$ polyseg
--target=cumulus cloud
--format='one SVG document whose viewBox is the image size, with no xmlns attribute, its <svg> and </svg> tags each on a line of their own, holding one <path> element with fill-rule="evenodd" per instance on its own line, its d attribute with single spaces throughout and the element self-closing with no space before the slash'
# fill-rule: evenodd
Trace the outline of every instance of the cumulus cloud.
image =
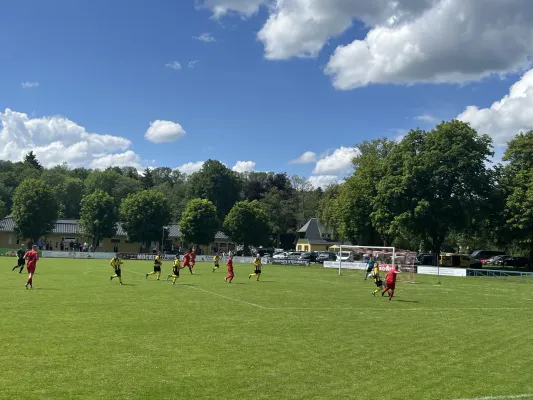
<svg viewBox="0 0 533 400">
<path fill-rule="evenodd" d="M 428 114 L 424 114 L 415 117 L 416 120 L 429 123 L 436 122 L 437 119 L 434 117 Z"/>
<path fill-rule="evenodd" d="M 321 188 L 323 189 L 331 185 L 339 182 L 339 180 L 338 176 L 334 175 L 319 175 L 315 176 L 312 176 L 308 178 L 309 183 L 315 188 Z"/>
<path fill-rule="evenodd" d="M 335 150 L 332 154 L 324 156 L 324 157 L 317 161 L 316 165 L 313 171 L 313 174 L 325 175 L 329 175 L 342 173 L 347 171 L 351 167 L 353 158 L 358 154 L 357 148 L 341 147 Z"/>
<path fill-rule="evenodd" d="M 256 163 L 252 161 L 237 161 L 235 165 L 232 168 L 233 171 L 241 173 L 254 171 L 253 170 L 255 169 Z"/>
<path fill-rule="evenodd" d="M 208 32 L 204 33 L 203 33 L 199 36 L 193 36 L 194 39 L 207 43 L 211 43 L 216 42 L 216 40 L 212 34 Z"/>
<path fill-rule="evenodd" d="M 301 155 L 297 158 L 288 162 L 291 164 L 305 164 L 312 163 L 317 161 L 317 158 L 316 153 L 310 151 L 306 151 Z"/>
<path fill-rule="evenodd" d="M 180 124 L 171 121 L 161 120 L 157 120 L 150 123 L 150 126 L 144 135 L 146 139 L 153 143 L 157 144 L 174 142 L 183 137 L 186 133 Z"/>
<path fill-rule="evenodd" d="M 527 131 L 533 129 L 533 69 L 523 75 L 520 80 L 511 86 L 508 94 L 498 101 L 494 102 L 489 108 L 479 108 L 475 106 L 469 106 L 456 118 L 458 119 L 467 122 L 480 133 L 490 135 L 493 139 L 496 146 L 503 146 L 517 134 L 521 131 Z"/>
<path fill-rule="evenodd" d="M 180 62 L 176 61 L 173 61 L 166 64 L 164 65 L 167 67 L 176 70 L 181 70 L 182 67 L 181 66 Z"/>
<path fill-rule="evenodd" d="M 197 162 L 192 162 L 186 163 L 176 168 L 178 170 L 182 173 L 187 174 L 192 174 L 192 173 L 200 171 L 205 161 L 199 161 Z"/>
<path fill-rule="evenodd" d="M 366 38 L 337 46 L 324 70 L 338 90 L 348 90 L 373 84 L 393 83 L 398 84 L 409 84 L 422 82 L 441 83 L 462 83 L 477 80 L 490 75 L 522 70 L 530 65 L 528 58 L 533 52 L 533 25 L 529 22 L 533 16 L 533 2 L 526 0 L 489 0 L 483 1 L 441 0 L 288 0 L 267 2 L 258 0 L 208 0 L 203 3 L 212 10 L 215 16 L 222 16 L 233 10 L 247 16 L 257 12 L 262 4 L 269 4 L 269 16 L 256 36 L 264 43 L 266 59 L 279 60 L 295 57 L 316 57 L 330 39 L 340 35 L 350 28 L 355 20 L 364 23 L 369 29 Z"/>
<path fill-rule="evenodd" d="M 128 139 L 121 137 L 87 132 L 85 128 L 62 116 L 31 118 L 26 114 L 6 109 L 0 116 L 1 127 L 0 134 L 0 159 L 16 161 L 20 161 L 27 152 L 33 151 L 44 166 L 54 166 L 65 162 L 74 167 L 106 167 L 112 165 L 120 165 L 125 160 L 132 161 L 129 165 L 140 168 L 140 161 L 137 155 L 132 151 L 128 150 L 132 143 Z"/>
<path fill-rule="evenodd" d="M 32 88 L 39 87 L 40 85 L 40 83 L 36 81 L 37 82 L 32 82 L 26 81 L 28 82 L 22 82 L 21 84 L 22 88 Z"/>
</svg>

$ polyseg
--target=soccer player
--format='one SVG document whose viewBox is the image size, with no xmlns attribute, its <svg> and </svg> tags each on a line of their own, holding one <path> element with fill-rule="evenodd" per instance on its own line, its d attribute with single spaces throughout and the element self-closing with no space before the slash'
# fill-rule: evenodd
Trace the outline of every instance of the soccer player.
<svg viewBox="0 0 533 400">
<path fill-rule="evenodd" d="M 27 260 L 27 270 L 29 274 L 27 282 L 25 286 L 26 290 L 28 287 L 33 288 L 33 276 L 35 272 L 36 267 L 39 256 L 37 251 L 38 247 L 35 245 L 33 245 L 31 250 L 26 253 L 24 257 L 25 260 Z"/>
<path fill-rule="evenodd" d="M 189 269 L 191 274 L 193 274 L 193 269 L 195 265 L 196 255 L 194 248 L 192 248 L 189 253 L 190 257 L 190 265 Z"/>
<path fill-rule="evenodd" d="M 219 264 L 220 258 L 218 252 L 217 252 L 213 258 L 214 263 L 213 272 L 215 272 L 215 270 L 219 268 Z"/>
<path fill-rule="evenodd" d="M 249 280 L 252 276 L 256 276 L 258 278 L 255 280 L 259 281 L 261 273 L 262 265 L 261 261 L 261 257 L 259 253 L 258 253 L 254 259 L 253 261 L 254 269 L 254 273 L 249 275 Z"/>
<path fill-rule="evenodd" d="M 384 289 L 382 280 L 379 273 L 380 273 L 379 268 L 379 264 L 375 263 L 372 277 L 373 277 L 375 283 L 377 288 L 371 293 L 374 297 L 378 292 L 383 290 Z"/>
<path fill-rule="evenodd" d="M 372 256 L 370 256 L 367 266 L 366 274 L 364 280 L 367 280 L 368 277 L 372 272 L 374 268 L 374 264 L 375 264 L 373 260 Z"/>
<path fill-rule="evenodd" d="M 172 276 L 173 280 L 172 282 L 174 286 L 176 282 L 176 281 L 179 277 L 180 274 L 181 264 L 179 257 L 179 253 L 177 253 L 175 258 L 173 266 L 173 271 L 172 275 L 168 275 L 167 280 L 168 281 Z"/>
<path fill-rule="evenodd" d="M 12 268 L 12 272 L 13 271 L 18 268 L 20 269 L 18 273 L 22 273 L 23 270 L 25 265 L 25 250 L 24 245 L 21 245 L 21 247 L 17 252 L 17 256 L 18 260 L 17 265 Z"/>
<path fill-rule="evenodd" d="M 386 285 L 385 289 L 382 293 L 383 297 L 388 290 L 389 292 L 389 301 L 391 301 L 394 295 L 396 280 L 397 276 L 400 272 L 398 268 L 398 266 L 395 267 L 388 271 L 386 278 Z"/>
<path fill-rule="evenodd" d="M 112 280 L 115 278 L 118 278 L 121 286 L 123 283 L 121 277 L 121 265 L 124 263 L 119 259 L 118 252 L 112 260 L 111 258 L 110 264 L 114 269 L 115 274 L 109 278 Z"/>
<path fill-rule="evenodd" d="M 160 280 L 161 270 L 162 263 L 162 259 L 160 253 L 160 251 L 158 251 L 154 261 L 154 265 L 153 270 L 152 272 L 146 274 L 146 278 L 148 278 L 149 275 L 155 275 L 157 276 L 157 280 Z"/>
<path fill-rule="evenodd" d="M 190 255 L 188 251 L 185 252 L 183 259 L 183 268 L 187 267 L 191 273 L 192 275 L 192 270 L 191 266 L 190 261 L 191 260 Z"/>
<path fill-rule="evenodd" d="M 230 254 L 227 261 L 228 274 L 229 275 L 224 278 L 226 282 L 231 283 L 234 277 L 233 262 L 233 256 L 234 255 Z"/>
</svg>

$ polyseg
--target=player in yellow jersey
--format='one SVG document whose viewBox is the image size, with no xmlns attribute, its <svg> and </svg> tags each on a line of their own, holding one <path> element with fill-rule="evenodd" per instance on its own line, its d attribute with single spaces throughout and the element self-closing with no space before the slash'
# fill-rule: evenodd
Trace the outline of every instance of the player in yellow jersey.
<svg viewBox="0 0 533 400">
<path fill-rule="evenodd" d="M 380 276 L 379 265 L 378 263 L 375 263 L 372 275 L 372 279 L 373 278 L 377 288 L 371 293 L 374 297 L 378 292 L 383 290 L 384 289 L 383 282 Z"/>
<path fill-rule="evenodd" d="M 161 270 L 162 263 L 162 259 L 160 253 L 160 251 L 158 251 L 154 261 L 154 271 L 146 274 L 146 278 L 148 278 L 149 275 L 155 275 L 157 276 L 157 280 L 160 280 Z"/>
<path fill-rule="evenodd" d="M 219 268 L 219 265 L 220 257 L 218 253 L 218 251 L 213 258 L 214 265 L 213 270 L 214 273 L 215 271 L 215 270 Z"/>
<path fill-rule="evenodd" d="M 258 253 L 256 256 L 253 261 L 254 269 L 254 273 L 249 275 L 249 280 L 252 276 L 256 276 L 258 278 L 255 280 L 259 281 L 261 274 L 262 267 L 261 258 L 260 254 Z"/>
<path fill-rule="evenodd" d="M 118 254 L 117 253 L 113 259 L 111 259 L 110 264 L 114 269 L 115 274 L 109 278 L 111 279 L 109 280 L 113 280 L 113 278 L 118 278 L 121 286 L 123 283 L 121 277 L 121 268 L 122 262 L 119 258 Z"/>
<path fill-rule="evenodd" d="M 173 280 L 172 282 L 174 286 L 175 284 L 177 279 L 179 278 L 180 274 L 180 269 L 182 269 L 181 262 L 180 263 L 179 253 L 177 253 L 174 262 L 173 267 L 173 271 L 172 275 L 168 275 L 167 280 L 168 281 L 172 276 Z"/>
</svg>

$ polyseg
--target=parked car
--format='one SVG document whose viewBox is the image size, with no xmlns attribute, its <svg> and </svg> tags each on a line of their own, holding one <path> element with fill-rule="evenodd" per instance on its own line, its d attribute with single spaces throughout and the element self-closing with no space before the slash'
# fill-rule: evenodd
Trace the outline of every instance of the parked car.
<svg viewBox="0 0 533 400">
<path fill-rule="evenodd" d="M 298 259 L 302 261 L 316 262 L 318 254 L 315 252 L 305 252 L 301 254 Z"/>
<path fill-rule="evenodd" d="M 498 265 L 498 262 L 507 258 L 511 258 L 511 256 L 507 255 L 500 255 L 492 257 L 484 262 L 484 265 Z"/>
<path fill-rule="evenodd" d="M 497 265 L 506 267 L 510 267 L 523 268 L 529 267 L 530 263 L 529 259 L 526 257 L 508 257 L 506 258 L 500 259 L 497 263 Z"/>
<path fill-rule="evenodd" d="M 444 253 L 440 255 L 439 265 L 447 267 L 473 268 L 479 269 L 483 267 L 480 261 L 473 258 L 471 256 L 452 253 Z"/>
<path fill-rule="evenodd" d="M 501 251 L 483 250 L 475 250 L 471 255 L 471 257 L 478 260 L 483 264 L 489 259 L 495 256 L 501 255 L 505 255 L 505 252 Z"/>
<path fill-rule="evenodd" d="M 282 253 L 277 253 L 273 255 L 273 259 L 284 259 L 288 257 L 288 253 L 286 252 L 280 252 Z"/>
<path fill-rule="evenodd" d="M 337 255 L 337 261 L 348 262 L 354 261 L 353 260 L 353 254 L 352 252 L 344 251 Z"/>
<path fill-rule="evenodd" d="M 316 260 L 317 263 L 323 263 L 327 261 L 336 261 L 337 259 L 337 257 L 335 253 L 329 252 L 321 252 L 323 253 L 319 253 Z"/>
<path fill-rule="evenodd" d="M 289 252 L 287 256 L 288 259 L 297 259 L 304 253 L 295 251 L 293 252 Z"/>
</svg>

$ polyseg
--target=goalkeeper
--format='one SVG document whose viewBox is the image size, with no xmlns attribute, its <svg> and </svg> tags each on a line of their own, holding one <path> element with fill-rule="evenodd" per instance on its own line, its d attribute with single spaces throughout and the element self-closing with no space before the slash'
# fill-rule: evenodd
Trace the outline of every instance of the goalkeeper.
<svg viewBox="0 0 533 400">
<path fill-rule="evenodd" d="M 383 291 L 384 288 L 382 278 L 380 277 L 379 270 L 379 264 L 375 263 L 374 265 L 374 269 L 372 274 L 372 278 L 373 278 L 377 288 L 371 293 L 375 298 L 376 293 L 380 292 L 378 291 Z"/>
<path fill-rule="evenodd" d="M 370 256 L 367 266 L 366 274 L 364 279 L 367 280 L 368 276 L 371 274 L 374 269 L 375 262 L 374 261 L 372 256 Z"/>
</svg>

